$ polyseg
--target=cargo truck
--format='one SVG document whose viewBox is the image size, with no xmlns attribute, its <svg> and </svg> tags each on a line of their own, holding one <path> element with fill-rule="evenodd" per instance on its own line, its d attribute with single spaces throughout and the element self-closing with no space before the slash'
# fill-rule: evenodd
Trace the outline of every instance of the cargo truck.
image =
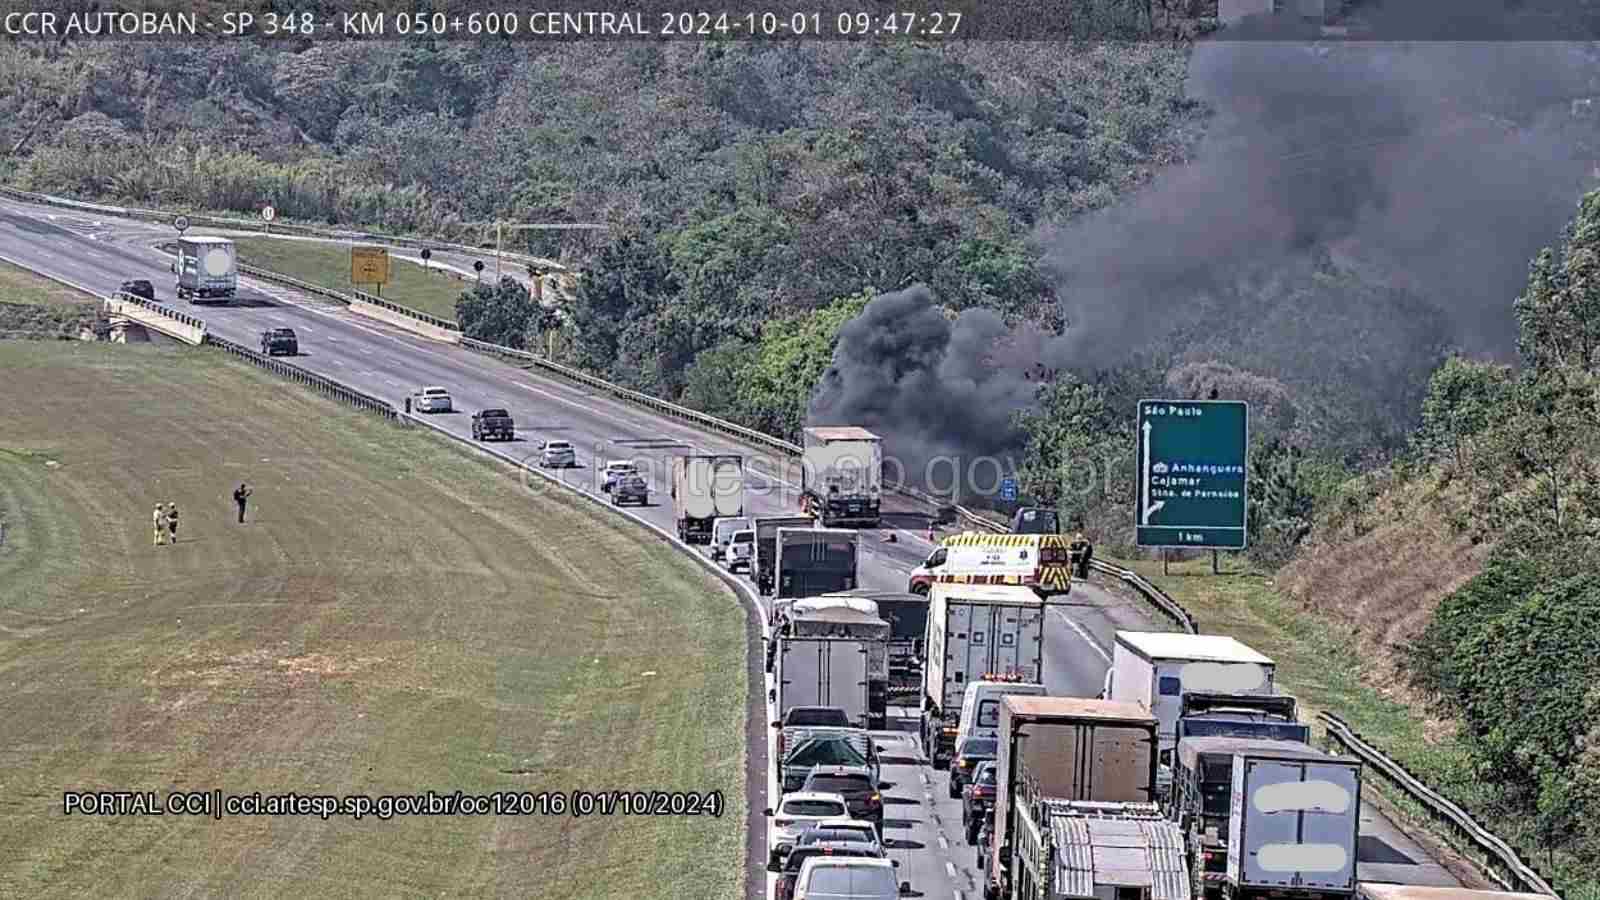
<svg viewBox="0 0 1600 900">
<path fill-rule="evenodd" d="M 1184 692 L 1195 692 L 1271 695 L 1274 691 L 1273 680 L 1275 666 L 1272 660 L 1228 636 L 1117 631 L 1103 696 L 1107 699 L 1137 703 L 1152 711 L 1161 723 L 1163 763 L 1169 764 Z"/>
<path fill-rule="evenodd" d="M 774 634 L 774 699 L 779 720 L 795 706 L 826 706 L 843 710 L 852 726 L 877 730 L 886 727 L 889 624 L 861 604 L 871 601 L 846 602 L 841 598 L 812 597 L 798 600 L 786 607 Z"/>
<path fill-rule="evenodd" d="M 776 538 L 776 555 L 774 596 L 779 599 L 805 597 L 857 588 L 858 533 L 852 530 L 778 527 Z"/>
<path fill-rule="evenodd" d="M 774 590 L 777 555 L 777 533 L 779 528 L 811 528 L 815 522 L 808 516 L 770 516 L 754 518 L 755 544 L 752 567 L 752 578 L 760 595 L 771 596 Z"/>
<path fill-rule="evenodd" d="M 1232 900 L 1313 898 L 1320 900 L 1354 897 L 1357 889 L 1357 848 L 1359 835 L 1362 764 L 1355 759 L 1276 747 L 1233 754 L 1226 869 L 1221 892 Z"/>
<path fill-rule="evenodd" d="M 923 747 L 935 769 L 944 768 L 954 754 L 961 705 L 968 682 L 980 680 L 1042 683 L 1045 601 L 1028 587 L 1010 586 L 934 584 L 930 594 L 920 716 Z"/>
<path fill-rule="evenodd" d="M 176 258 L 170 267 L 176 276 L 176 294 L 178 298 L 198 302 L 203 299 L 220 299 L 225 301 L 235 296 L 237 288 L 237 256 L 234 242 L 226 237 L 179 237 L 176 243 Z"/>
<path fill-rule="evenodd" d="M 1156 803 L 1065 801 L 1039 796 L 1020 810 L 1009 882 L 1012 899 L 1040 900 L 1191 900 L 1191 888 L 1181 832 L 1176 825 L 1164 819 Z"/>
<path fill-rule="evenodd" d="M 917 706 L 922 684 L 922 649 L 926 630 L 928 599 L 925 595 L 876 590 L 868 588 L 857 588 L 849 591 L 833 592 L 818 599 L 825 599 L 838 597 L 871 602 L 875 606 L 877 615 L 890 625 L 888 648 L 888 701 L 890 705 Z"/>
<path fill-rule="evenodd" d="M 710 544 L 714 522 L 718 517 L 742 517 L 744 508 L 744 478 L 742 457 L 735 455 L 691 455 L 674 457 L 671 495 L 673 500 L 678 536 L 687 544 Z"/>
<path fill-rule="evenodd" d="M 803 429 L 801 510 L 817 519 L 825 529 L 841 525 L 875 528 L 880 524 L 880 502 L 882 463 L 882 439 L 870 431 L 854 426 L 816 427 Z"/>
<path fill-rule="evenodd" d="M 1090 802 L 1137 805 L 1130 810 L 1145 821 L 1156 806 L 1156 758 L 1158 722 L 1148 710 L 1135 704 L 1067 697 L 1012 695 L 1002 697 L 996 764 L 996 797 L 991 835 L 986 898 L 1009 898 L 1079 895 L 1037 893 L 1055 879 L 1039 880 L 1045 871 L 1041 863 L 1054 814 L 1051 803 Z M 1182 836 L 1170 821 L 1159 833 Z"/>
</svg>

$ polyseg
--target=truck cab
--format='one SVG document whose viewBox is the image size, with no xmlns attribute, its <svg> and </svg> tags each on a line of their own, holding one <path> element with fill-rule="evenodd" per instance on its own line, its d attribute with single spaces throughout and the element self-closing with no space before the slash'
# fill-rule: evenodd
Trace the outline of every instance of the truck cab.
<svg viewBox="0 0 1600 900">
<path fill-rule="evenodd" d="M 1012 517 L 1010 530 L 1012 534 L 1060 534 L 1059 515 L 1056 510 L 1045 507 L 1022 507 Z"/>
<path fill-rule="evenodd" d="M 260 340 L 261 354 L 269 356 L 283 355 L 294 356 L 298 355 L 298 345 L 297 336 L 293 329 L 285 327 L 266 329 L 261 333 Z"/>
</svg>

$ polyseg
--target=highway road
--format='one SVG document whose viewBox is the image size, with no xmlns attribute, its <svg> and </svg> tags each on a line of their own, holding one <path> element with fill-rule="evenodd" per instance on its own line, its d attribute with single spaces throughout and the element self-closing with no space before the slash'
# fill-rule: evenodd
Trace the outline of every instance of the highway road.
<svg viewBox="0 0 1600 900">
<path fill-rule="evenodd" d="M 562 438 L 577 446 L 579 467 L 561 472 L 562 479 L 596 493 L 604 459 L 624 458 L 636 460 L 654 493 L 642 516 L 672 531 L 671 501 L 666 498 L 671 456 L 688 452 L 742 453 L 747 460 L 749 502 L 753 515 L 796 511 L 798 480 L 789 463 L 771 453 L 587 391 L 579 386 L 453 346 L 446 345 L 349 313 L 342 305 L 268 283 L 241 278 L 241 295 L 226 306 L 196 306 L 174 300 L 168 260 L 149 245 L 174 234 L 170 228 L 0 200 L 0 257 L 107 294 L 126 278 L 148 278 L 162 302 L 200 317 L 215 335 L 255 348 L 262 330 L 286 325 L 298 332 L 302 354 L 293 363 L 400 405 L 406 395 L 424 385 L 442 385 L 452 392 L 457 412 L 429 417 L 431 422 L 457 434 L 470 434 L 470 412 L 488 406 L 508 407 L 518 424 L 518 441 L 500 447 L 520 456 L 534 457 L 540 440 Z M 884 776 L 890 783 L 887 835 L 902 875 L 922 897 L 981 897 L 972 848 L 964 844 L 958 801 L 947 799 L 945 775 L 922 765 L 913 733 L 882 734 L 891 745 Z M 1160 630 L 1147 611 L 1092 583 L 1075 586 L 1070 602 L 1050 611 L 1045 682 L 1056 693 L 1093 697 L 1100 690 L 1115 629 Z M 886 497 L 889 529 L 862 532 L 861 582 L 863 587 L 902 590 L 909 570 L 929 553 L 924 512 Z M 1364 880 L 1451 885 L 1458 883 L 1375 810 L 1366 810 L 1360 864 Z M 470 269 L 471 257 L 436 252 L 434 260 Z M 768 797 L 750 798 L 757 811 L 768 804 Z M 550 489 L 527 477 L 528 490 Z"/>
</svg>

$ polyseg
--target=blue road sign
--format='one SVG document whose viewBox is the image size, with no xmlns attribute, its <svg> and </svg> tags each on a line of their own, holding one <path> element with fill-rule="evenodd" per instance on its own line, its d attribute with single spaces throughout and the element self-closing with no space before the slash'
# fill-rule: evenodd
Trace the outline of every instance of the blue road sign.
<svg viewBox="0 0 1600 900">
<path fill-rule="evenodd" d="M 1018 495 L 1017 486 L 1017 481 L 1013 478 L 1004 478 L 1000 484 L 1000 496 L 1002 500 L 1011 501 L 1015 501 Z"/>
</svg>

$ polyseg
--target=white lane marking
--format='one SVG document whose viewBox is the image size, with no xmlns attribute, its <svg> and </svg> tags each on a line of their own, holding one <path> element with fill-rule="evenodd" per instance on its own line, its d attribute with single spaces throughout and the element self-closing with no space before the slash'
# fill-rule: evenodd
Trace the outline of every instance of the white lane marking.
<svg viewBox="0 0 1600 900">
<path fill-rule="evenodd" d="M 948 876 L 953 883 L 958 878 L 957 873 L 953 863 L 947 860 L 945 865 Z"/>
<path fill-rule="evenodd" d="M 1110 654 L 1100 646 L 1092 635 L 1085 629 L 1066 615 L 1060 608 L 1052 610 L 1072 629 L 1083 639 L 1085 643 L 1105 661 L 1109 664 L 1111 660 Z"/>
<path fill-rule="evenodd" d="M 938 834 L 938 840 L 941 850 L 948 852 L 949 850 L 949 844 L 943 833 Z"/>
</svg>

